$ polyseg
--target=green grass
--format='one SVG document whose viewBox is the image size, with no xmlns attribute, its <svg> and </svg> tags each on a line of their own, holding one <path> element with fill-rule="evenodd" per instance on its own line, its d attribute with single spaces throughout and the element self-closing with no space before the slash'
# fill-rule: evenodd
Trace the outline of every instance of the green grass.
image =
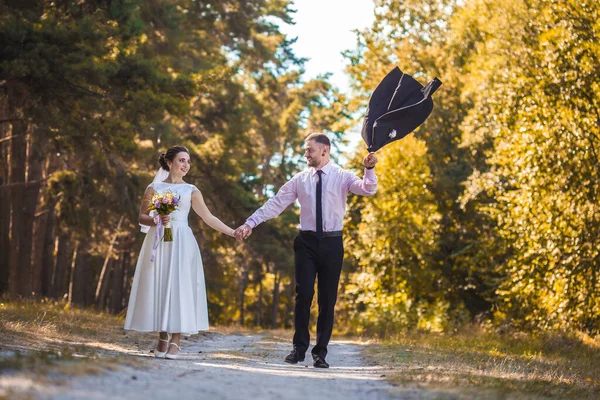
<svg viewBox="0 0 600 400">
<path fill-rule="evenodd" d="M 590 399 L 600 398 L 600 341 L 583 334 L 501 334 L 474 325 L 459 332 L 450 334 L 414 333 L 388 340 L 366 348 L 365 355 L 369 361 L 387 368 L 386 377 L 394 384 L 401 388 L 419 387 L 444 398 L 502 398 L 557 398 Z"/>
</svg>

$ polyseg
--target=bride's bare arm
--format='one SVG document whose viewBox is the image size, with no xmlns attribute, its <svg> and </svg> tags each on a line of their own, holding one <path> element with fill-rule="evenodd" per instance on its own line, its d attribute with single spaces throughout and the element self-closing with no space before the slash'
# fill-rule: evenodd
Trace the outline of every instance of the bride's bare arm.
<svg viewBox="0 0 600 400">
<path fill-rule="evenodd" d="M 148 208 L 151 199 L 155 192 L 152 187 L 148 187 L 145 192 L 142 201 L 140 208 L 140 211 L 138 219 L 139 223 L 145 225 L 152 226 L 156 225 L 153 218 L 149 215 Z"/>
<path fill-rule="evenodd" d="M 199 191 L 196 190 L 192 192 L 192 207 L 195 212 L 201 217 L 204 222 L 212 228 L 220 232 L 230 236 L 234 237 L 235 230 L 231 228 L 225 224 L 211 213 L 208 209 L 206 205 L 202 195 Z"/>
</svg>

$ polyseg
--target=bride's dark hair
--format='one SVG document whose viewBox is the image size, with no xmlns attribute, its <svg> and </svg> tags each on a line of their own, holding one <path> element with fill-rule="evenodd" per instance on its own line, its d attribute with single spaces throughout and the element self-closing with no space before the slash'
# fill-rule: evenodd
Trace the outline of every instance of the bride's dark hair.
<svg viewBox="0 0 600 400">
<path fill-rule="evenodd" d="M 170 170 L 168 165 L 167 162 L 168 161 L 172 162 L 177 154 L 181 152 L 189 153 L 188 149 L 182 146 L 174 146 L 169 149 L 168 149 L 166 153 L 161 153 L 160 157 L 159 158 L 159 162 L 163 170 L 169 171 Z"/>
</svg>

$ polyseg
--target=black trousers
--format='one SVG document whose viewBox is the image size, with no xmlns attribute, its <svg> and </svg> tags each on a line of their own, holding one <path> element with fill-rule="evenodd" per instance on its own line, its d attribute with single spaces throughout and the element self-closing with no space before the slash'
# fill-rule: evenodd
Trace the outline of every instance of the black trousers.
<svg viewBox="0 0 600 400">
<path fill-rule="evenodd" d="M 343 241 L 341 236 L 333 237 L 328 237 L 318 240 L 316 236 L 301 232 L 294 241 L 296 290 L 295 317 L 294 315 L 295 329 L 293 344 L 298 353 L 305 354 L 308 349 L 310 341 L 309 326 L 310 310 L 314 293 L 315 279 L 318 275 L 318 311 L 316 344 L 311 351 L 314 356 L 318 355 L 324 357 L 327 353 L 327 346 L 331 337 L 334 319 L 334 308 L 336 303 L 338 286 L 343 262 Z"/>
</svg>

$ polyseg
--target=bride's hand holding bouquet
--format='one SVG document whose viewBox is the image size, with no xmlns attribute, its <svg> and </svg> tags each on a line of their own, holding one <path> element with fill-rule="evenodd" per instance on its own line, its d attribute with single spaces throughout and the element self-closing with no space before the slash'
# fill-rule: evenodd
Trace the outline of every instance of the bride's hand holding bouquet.
<svg viewBox="0 0 600 400">
<path fill-rule="evenodd" d="M 170 219 L 169 215 L 176 210 L 179 204 L 180 197 L 169 191 L 161 193 L 155 193 L 148 206 L 148 212 L 154 212 L 154 220 L 157 226 L 161 225 L 164 226 L 164 242 L 173 241 L 172 230 L 170 226 Z"/>
</svg>

